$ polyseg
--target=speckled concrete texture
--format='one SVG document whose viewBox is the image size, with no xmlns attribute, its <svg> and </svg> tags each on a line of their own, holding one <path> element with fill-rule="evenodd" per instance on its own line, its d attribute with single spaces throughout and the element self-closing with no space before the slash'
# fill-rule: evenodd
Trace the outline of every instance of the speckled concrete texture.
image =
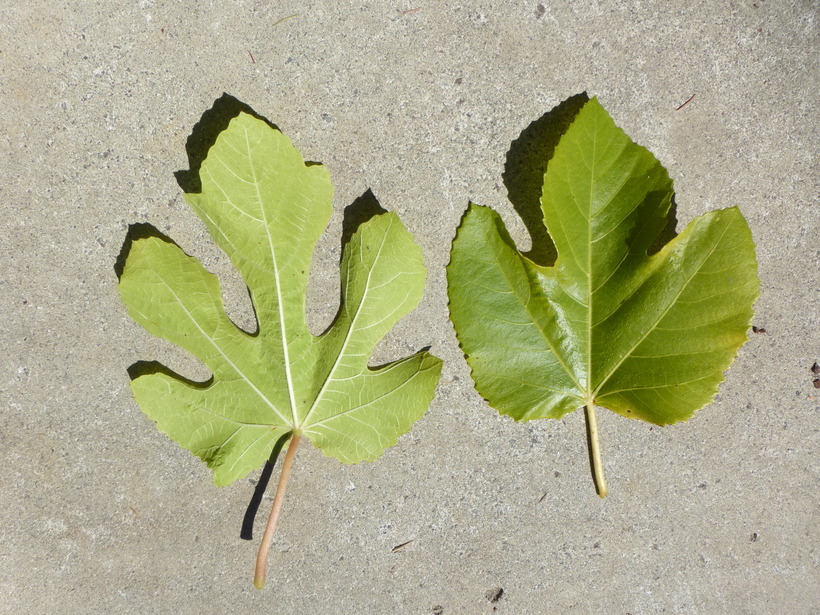
<svg viewBox="0 0 820 615">
<path fill-rule="evenodd" d="M 565 613 L 802 614 L 818 609 L 818 394 L 810 368 L 820 357 L 818 310 L 818 62 L 817 3 L 809 1 L 740 0 L 440 2 L 202 1 L 7 1 L 0 4 L 0 456 L 0 613 L 21 613 L 540 614 Z M 272 495 L 262 502 L 253 542 L 239 537 L 258 472 L 223 489 L 213 486 L 208 468 L 153 427 L 131 397 L 126 368 L 137 360 L 157 360 L 193 379 L 209 376 L 197 361 L 133 324 L 119 300 L 114 266 L 130 223 L 152 223 L 221 277 L 227 307 L 240 323 L 252 317 L 242 283 L 181 197 L 173 172 L 188 168 L 185 141 L 202 115 L 225 91 L 281 127 L 305 156 L 328 166 L 336 188 L 333 219 L 317 248 L 309 299 L 309 320 L 319 332 L 335 312 L 343 209 L 370 188 L 385 209 L 396 211 L 422 248 L 429 273 L 425 300 L 384 340 L 376 361 L 428 346 L 447 362 L 436 398 L 424 418 L 376 463 L 344 466 L 306 445 L 300 450 L 269 563 L 268 588 L 257 592 L 251 585 L 255 549 Z M 710 209 L 739 205 L 757 242 L 762 284 L 751 339 L 741 350 L 715 401 L 687 423 L 661 428 L 598 411 L 610 495 L 600 501 L 591 482 L 582 416 L 520 424 L 499 416 L 475 393 L 447 316 L 445 271 L 450 243 L 468 199 L 497 209 L 522 248 L 531 241 L 501 179 L 511 144 L 533 122 L 565 99 L 584 91 L 598 96 L 618 124 L 662 161 L 675 181 L 680 224 Z"/>
</svg>

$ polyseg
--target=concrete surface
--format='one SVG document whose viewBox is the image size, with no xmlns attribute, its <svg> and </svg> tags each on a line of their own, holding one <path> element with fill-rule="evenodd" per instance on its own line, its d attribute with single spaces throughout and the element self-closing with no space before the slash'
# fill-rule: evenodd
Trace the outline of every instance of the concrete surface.
<svg viewBox="0 0 820 615">
<path fill-rule="evenodd" d="M 447 613 L 815 613 L 820 603 L 817 560 L 818 402 L 809 367 L 818 357 L 818 107 L 817 3 L 809 1 L 473 2 L 52 1 L 0 3 L 0 346 L 0 494 L 0 613 Z M 156 430 L 131 399 L 126 368 L 139 359 L 156 359 L 192 378 L 208 377 L 198 362 L 131 323 L 117 295 L 114 265 L 130 223 L 151 222 L 223 278 L 226 300 L 239 322 L 250 317 L 246 295 L 235 273 L 182 198 L 172 172 L 187 168 L 186 139 L 201 116 L 226 91 L 281 127 L 308 159 L 326 163 L 336 186 L 334 218 L 317 251 L 309 317 L 318 331 L 335 311 L 338 255 L 343 208 L 370 187 L 385 209 L 397 211 L 421 245 L 430 272 L 426 300 L 379 349 L 380 360 L 428 345 L 447 362 L 438 394 L 427 415 L 378 462 L 347 467 L 306 446 L 300 451 L 269 564 L 269 587 L 260 593 L 250 585 L 257 541 L 239 540 L 240 525 L 259 473 L 225 488 L 215 488 L 204 465 Z M 753 323 L 764 330 L 743 347 L 716 400 L 688 423 L 663 429 L 598 412 L 610 498 L 598 500 L 590 478 L 582 414 L 522 425 L 500 417 L 475 394 L 447 317 L 444 268 L 452 235 L 469 198 L 499 210 L 522 247 L 530 241 L 501 181 L 507 151 L 525 128 L 563 100 L 585 90 L 598 96 L 621 127 L 660 158 L 676 182 L 680 223 L 710 209 L 737 204 L 747 217 L 757 240 L 762 288 Z M 257 539 L 272 498 L 268 492 L 257 520 Z"/>
</svg>

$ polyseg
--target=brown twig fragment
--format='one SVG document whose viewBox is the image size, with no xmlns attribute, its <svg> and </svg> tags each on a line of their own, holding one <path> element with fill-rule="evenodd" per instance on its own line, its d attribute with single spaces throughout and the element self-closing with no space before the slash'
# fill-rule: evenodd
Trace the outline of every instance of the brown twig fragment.
<svg viewBox="0 0 820 615">
<path fill-rule="evenodd" d="M 248 50 L 248 53 L 250 57 L 251 61 L 251 62 L 255 64 L 255 60 L 250 50 Z"/>
<path fill-rule="evenodd" d="M 694 94 L 675 110 L 678 111 L 685 107 L 687 105 L 695 98 L 696 94 Z"/>
<path fill-rule="evenodd" d="M 420 10 L 421 7 L 417 7 L 417 8 L 410 9 L 403 12 L 403 15 L 405 15 L 413 13 Z"/>
<path fill-rule="evenodd" d="M 254 580 L 254 585 L 257 589 L 261 589 L 265 586 L 267 556 L 283 502 L 286 488 L 294 460 L 297 447 L 301 437 L 300 432 L 293 432 L 280 474 L 279 480 L 271 511 L 259 549 L 257 557 Z"/>
<path fill-rule="evenodd" d="M 396 552 L 413 542 L 413 540 L 412 539 L 405 542 L 395 546 L 391 549 L 391 552 Z"/>
</svg>

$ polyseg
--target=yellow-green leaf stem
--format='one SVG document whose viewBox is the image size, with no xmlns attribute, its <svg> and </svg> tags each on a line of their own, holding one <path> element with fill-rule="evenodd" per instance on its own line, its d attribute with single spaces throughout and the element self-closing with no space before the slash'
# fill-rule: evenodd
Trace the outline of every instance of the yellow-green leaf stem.
<svg viewBox="0 0 820 615">
<path fill-rule="evenodd" d="M 713 399 L 724 373 L 745 340 L 758 290 L 754 244 L 748 226 L 737 207 L 709 212 L 695 219 L 661 249 L 649 254 L 668 220 L 673 191 L 669 175 L 649 151 L 628 139 L 594 98 L 581 109 L 555 149 L 544 177 L 541 204 L 544 222 L 559 254 L 553 267 L 538 266 L 519 252 L 496 211 L 470 203 L 455 237 L 447 270 L 450 315 L 479 393 L 500 412 L 520 421 L 541 418 L 559 418 L 585 405 L 591 457 L 599 493 L 605 495 L 594 406 L 659 425 L 685 420 Z"/>
<path fill-rule="evenodd" d="M 605 480 L 601 456 L 596 414 L 594 403 L 588 402 L 585 407 L 585 414 L 592 471 L 597 493 L 601 498 L 605 498 L 608 494 L 608 490 Z"/>
</svg>

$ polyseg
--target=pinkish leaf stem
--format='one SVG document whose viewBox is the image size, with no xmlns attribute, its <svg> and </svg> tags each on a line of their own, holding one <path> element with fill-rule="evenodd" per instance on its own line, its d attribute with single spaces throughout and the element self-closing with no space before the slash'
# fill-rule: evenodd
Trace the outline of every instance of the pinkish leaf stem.
<svg viewBox="0 0 820 615">
<path fill-rule="evenodd" d="M 294 460 L 297 447 L 301 437 L 301 432 L 294 431 L 291 436 L 286 455 L 280 473 L 279 480 L 271 511 L 268 520 L 257 555 L 254 581 L 254 585 L 257 589 L 261 589 L 265 586 L 267 557 L 284 499 L 286 488 Z"/>
</svg>

